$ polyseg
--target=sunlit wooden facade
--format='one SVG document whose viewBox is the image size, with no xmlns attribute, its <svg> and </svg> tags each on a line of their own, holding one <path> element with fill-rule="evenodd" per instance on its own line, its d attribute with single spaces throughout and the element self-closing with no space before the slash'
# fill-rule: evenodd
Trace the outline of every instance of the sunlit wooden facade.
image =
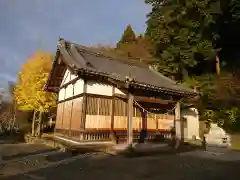
<svg viewBox="0 0 240 180">
<path fill-rule="evenodd" d="M 134 77 L 134 73 L 126 77 L 124 81 L 115 74 L 113 79 L 113 73 L 106 72 L 106 68 L 104 72 L 97 67 L 99 62 L 105 63 L 105 66 L 111 66 L 112 61 L 119 63 L 119 60 L 112 59 L 89 51 L 81 46 L 61 40 L 60 40 L 55 59 L 54 58 L 53 68 L 45 88 L 49 91 L 53 91 L 58 93 L 58 103 L 55 130 L 55 134 L 76 141 L 111 141 L 110 133 L 114 133 L 119 139 L 126 140 L 130 137 L 130 141 L 138 139 L 141 131 L 147 131 L 146 139 L 152 139 L 156 134 L 163 133 L 167 134 L 175 125 L 174 121 L 176 116 L 174 114 L 174 108 L 179 100 L 184 97 L 196 95 L 191 90 L 185 89 L 178 93 L 176 89 L 166 91 L 162 89 L 158 90 L 151 87 L 146 87 L 147 83 L 146 84 L 131 80 L 131 77 Z M 141 66 L 135 62 L 130 64 L 130 73 L 132 68 L 139 68 L 141 73 Z M 172 82 L 172 81 L 158 74 L 160 80 Z M 123 64 L 129 66 L 129 62 L 120 61 L 119 68 Z M 100 59 L 96 60 L 99 56 L 106 61 Z M 112 66 L 108 68 L 112 69 L 117 68 Z M 153 70 L 149 70 L 148 72 L 152 73 Z M 157 71 L 152 74 L 156 75 Z"/>
</svg>

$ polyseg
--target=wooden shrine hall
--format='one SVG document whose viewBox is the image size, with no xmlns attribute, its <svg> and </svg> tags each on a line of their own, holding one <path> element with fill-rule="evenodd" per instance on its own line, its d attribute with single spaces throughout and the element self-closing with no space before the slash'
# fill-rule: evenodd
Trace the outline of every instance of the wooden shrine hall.
<svg viewBox="0 0 240 180">
<path fill-rule="evenodd" d="M 187 88 L 164 76 L 139 60 L 119 58 L 119 59 L 106 56 L 101 53 L 98 53 L 86 47 L 67 41 L 63 39 L 59 39 L 56 54 L 53 63 L 52 71 L 50 72 L 48 80 L 45 86 L 46 91 L 58 93 L 58 98 L 57 113 L 55 129 L 55 135 L 69 140 L 78 142 L 87 141 L 113 141 L 112 134 L 117 139 L 116 143 L 126 141 L 130 144 L 135 140 L 139 139 L 141 132 L 145 132 L 145 139 L 152 139 L 158 134 L 163 132 L 168 133 L 174 129 L 178 138 L 182 137 L 182 130 L 180 124 L 180 106 L 179 101 L 184 98 L 191 98 L 198 95 L 191 89 Z"/>
</svg>

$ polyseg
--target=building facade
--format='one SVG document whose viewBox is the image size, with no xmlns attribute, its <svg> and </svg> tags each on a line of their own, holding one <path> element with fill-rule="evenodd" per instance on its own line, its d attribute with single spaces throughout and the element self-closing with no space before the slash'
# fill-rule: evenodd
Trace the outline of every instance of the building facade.
<svg viewBox="0 0 240 180">
<path fill-rule="evenodd" d="M 172 80 L 153 70 L 143 63 L 136 60 L 128 59 L 115 59 L 96 52 L 91 51 L 87 48 L 60 38 L 55 58 L 53 62 L 53 67 L 46 85 L 45 90 L 58 93 L 58 103 L 55 130 L 55 135 L 76 141 L 107 141 L 111 140 L 111 133 L 123 141 L 130 143 L 140 137 L 141 131 L 146 133 L 145 139 L 152 139 L 157 134 L 167 132 L 174 128 L 178 137 L 182 134 L 178 119 L 180 120 L 180 110 L 179 101 L 183 98 L 195 97 L 197 94 L 190 89 L 177 84 Z"/>
</svg>

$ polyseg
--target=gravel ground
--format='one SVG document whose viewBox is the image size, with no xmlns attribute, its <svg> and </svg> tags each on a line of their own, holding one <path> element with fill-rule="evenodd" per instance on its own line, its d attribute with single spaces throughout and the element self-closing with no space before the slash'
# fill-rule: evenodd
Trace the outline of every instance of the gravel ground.
<svg viewBox="0 0 240 180">
<path fill-rule="evenodd" d="M 36 144 L 31 144 L 19 143 L 17 144 L 0 144 L 0 154 L 1 160 L 9 160 L 20 157 L 23 157 L 27 155 L 34 154 L 38 154 L 38 153 L 51 151 L 54 150 L 50 148 L 45 146 Z"/>
<path fill-rule="evenodd" d="M 172 155 L 163 155 L 133 158 L 129 158 L 118 156 L 112 156 L 101 153 L 97 153 L 90 155 L 88 155 L 84 158 L 75 157 L 76 159 L 67 163 L 60 164 L 32 171 L 24 174 L 20 174 L 0 179 L 15 180 L 31 180 L 36 179 L 49 180 L 47 179 L 66 180 L 70 179 L 73 180 L 77 179 L 88 180 L 98 179 L 121 180 L 148 179 L 158 180 L 163 179 L 172 180 L 203 180 L 211 180 L 215 179 L 219 180 L 223 179 L 224 180 L 240 179 L 239 169 L 240 165 L 240 161 L 225 157 L 221 159 L 222 154 L 214 153 L 208 153 L 201 151 L 194 151 L 190 152 Z M 239 152 L 233 155 L 229 151 L 227 156 L 240 156 Z"/>
<path fill-rule="evenodd" d="M 239 166 L 240 168 L 240 152 L 235 151 L 215 152 L 206 152 L 198 150 L 176 154 L 165 154 L 150 156 L 129 158 L 121 156 L 113 156 L 103 153 L 93 153 L 72 157 L 72 155 L 68 153 L 54 151 L 54 150 L 42 145 L 26 144 L 0 144 L 0 153 L 3 159 L 0 163 L 0 179 L 13 180 L 33 180 L 37 179 L 44 180 L 52 179 L 61 180 L 70 180 L 80 179 L 84 180 L 101 179 L 109 180 L 146 179 L 161 180 L 159 179 L 176 180 L 206 180 L 221 179 L 225 180 L 240 179 Z"/>
<path fill-rule="evenodd" d="M 72 154 L 71 153 L 63 152 L 53 151 L 51 152 L 43 153 L 25 156 L 26 157 L 17 158 L 12 160 L 4 161 L 0 164 L 0 177 L 2 176 L 6 176 L 18 174 L 23 172 L 27 172 L 41 168 L 47 165 L 62 161 L 62 160 L 70 158 L 72 158 Z"/>
</svg>

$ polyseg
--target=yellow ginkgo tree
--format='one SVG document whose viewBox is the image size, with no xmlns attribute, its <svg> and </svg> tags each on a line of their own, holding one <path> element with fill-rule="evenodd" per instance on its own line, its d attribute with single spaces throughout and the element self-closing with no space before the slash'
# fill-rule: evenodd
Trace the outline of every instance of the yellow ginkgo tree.
<svg viewBox="0 0 240 180">
<path fill-rule="evenodd" d="M 43 88 L 47 80 L 49 72 L 51 71 L 52 65 L 52 55 L 48 53 L 39 51 L 32 55 L 22 67 L 21 71 L 19 73 L 19 78 L 16 86 L 14 90 L 14 95 L 16 102 L 21 110 L 30 111 L 28 110 L 34 111 L 32 130 L 32 135 L 35 136 L 35 117 L 36 113 L 39 113 L 39 135 L 40 133 L 41 121 L 42 113 L 48 112 L 50 108 L 56 106 L 56 94 L 44 91 Z"/>
</svg>

